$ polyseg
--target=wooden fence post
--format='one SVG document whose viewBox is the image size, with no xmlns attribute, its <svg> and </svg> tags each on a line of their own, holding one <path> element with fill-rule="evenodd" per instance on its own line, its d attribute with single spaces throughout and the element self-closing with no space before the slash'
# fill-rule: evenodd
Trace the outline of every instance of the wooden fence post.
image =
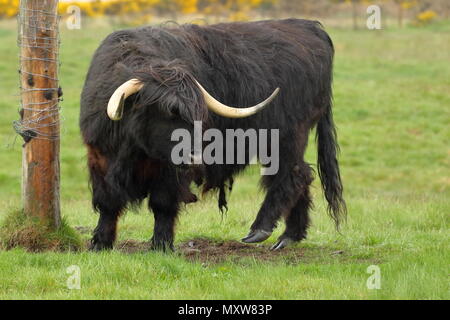
<svg viewBox="0 0 450 320">
<path fill-rule="evenodd" d="M 24 210 L 26 214 L 37 217 L 44 223 L 54 229 L 58 228 L 61 222 L 60 213 L 60 164 L 59 159 L 60 143 L 59 98 L 61 94 L 58 84 L 58 71 L 59 63 L 58 58 L 59 40 L 57 6 L 58 8 L 58 0 L 21 0 L 19 19 L 19 30 L 21 93 L 22 108 L 21 113 L 20 132 L 25 141 L 23 149 L 23 172 L 22 191 Z"/>
</svg>

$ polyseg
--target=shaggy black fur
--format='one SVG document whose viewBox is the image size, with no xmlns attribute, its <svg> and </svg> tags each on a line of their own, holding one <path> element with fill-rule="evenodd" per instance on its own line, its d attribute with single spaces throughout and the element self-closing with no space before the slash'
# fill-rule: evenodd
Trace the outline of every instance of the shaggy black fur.
<svg viewBox="0 0 450 320">
<path fill-rule="evenodd" d="M 147 27 L 115 32 L 106 38 L 95 53 L 86 80 L 81 99 L 80 127 L 89 151 L 89 162 L 94 208 L 101 214 L 92 242 L 93 249 L 111 248 L 115 237 L 117 218 L 128 204 L 138 204 L 149 196 L 149 204 L 155 216 L 154 247 L 160 249 L 171 248 L 173 244 L 174 226 L 180 203 L 197 201 L 189 189 L 193 179 L 206 190 L 219 190 L 219 207 L 226 207 L 225 189 L 231 186 L 233 177 L 244 169 L 246 165 L 214 165 L 197 168 L 180 168 L 171 164 L 170 153 L 176 142 L 169 141 L 172 131 L 178 127 L 193 131 L 193 121 L 202 120 L 206 127 L 217 128 L 223 132 L 228 128 L 280 129 L 280 168 L 277 175 L 263 177 L 262 184 L 268 192 L 251 230 L 271 233 L 281 216 L 285 216 L 287 227 L 281 238 L 296 241 L 305 238 L 309 222 L 308 211 L 311 204 L 309 186 L 312 180 L 311 170 L 303 158 L 310 132 L 317 123 L 318 160 L 319 172 L 331 216 L 338 226 L 346 211 L 336 154 L 338 149 L 332 115 L 332 66 L 334 51 L 331 40 L 318 22 L 303 20 L 288 20 L 222 24 L 210 26 L 185 25 L 177 27 Z M 198 80 L 211 94 L 223 103 L 234 106 L 249 106 L 264 100 L 278 86 L 282 91 L 271 105 L 256 115 L 243 119 L 231 119 L 218 116 L 208 111 L 194 79 Z M 131 78 L 139 78 L 146 84 L 141 91 L 126 100 L 123 120 L 114 122 L 106 116 L 106 104 L 117 87 Z"/>
</svg>

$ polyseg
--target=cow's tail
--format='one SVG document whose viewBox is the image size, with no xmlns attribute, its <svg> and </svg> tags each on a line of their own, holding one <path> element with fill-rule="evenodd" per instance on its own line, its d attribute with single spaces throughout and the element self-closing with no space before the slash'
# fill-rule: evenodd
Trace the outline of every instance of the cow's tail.
<svg viewBox="0 0 450 320">
<path fill-rule="evenodd" d="M 346 215 L 347 211 L 345 202 L 343 198 L 343 189 L 337 157 L 339 151 L 339 147 L 337 141 L 337 136 L 331 108 L 331 100 L 328 104 L 326 112 L 319 121 L 317 125 L 316 137 L 318 149 L 318 170 L 325 197 L 328 203 L 328 213 L 334 221 L 338 230 L 341 222 L 346 219 Z"/>
</svg>

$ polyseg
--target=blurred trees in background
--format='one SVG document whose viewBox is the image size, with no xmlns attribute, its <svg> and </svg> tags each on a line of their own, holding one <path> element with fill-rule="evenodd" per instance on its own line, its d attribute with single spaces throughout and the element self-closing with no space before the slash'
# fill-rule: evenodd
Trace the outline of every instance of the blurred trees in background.
<svg viewBox="0 0 450 320">
<path fill-rule="evenodd" d="M 156 18 L 176 20 L 182 16 L 188 16 L 195 20 L 197 18 L 204 19 L 208 23 L 223 21 L 242 21 L 266 18 L 297 17 L 314 18 L 351 19 L 354 29 L 366 16 L 366 8 L 371 4 L 376 4 L 381 6 L 384 14 L 397 21 L 398 26 L 403 26 L 406 19 L 416 24 L 425 24 L 437 19 L 448 19 L 450 11 L 450 0 L 444 0 L 90 0 L 82 0 L 76 1 L 60 0 L 59 11 L 62 16 L 67 15 L 67 9 L 73 4 L 80 8 L 83 15 L 91 17 L 113 17 L 126 20 L 132 24 L 143 24 L 151 22 Z M 0 18 L 11 18 L 17 16 L 20 0 L 0 0 Z"/>
</svg>

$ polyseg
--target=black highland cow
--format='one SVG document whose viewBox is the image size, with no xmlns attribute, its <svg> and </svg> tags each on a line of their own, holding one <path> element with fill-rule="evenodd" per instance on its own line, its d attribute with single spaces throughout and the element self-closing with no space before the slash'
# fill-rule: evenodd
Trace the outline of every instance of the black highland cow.
<svg viewBox="0 0 450 320">
<path fill-rule="evenodd" d="M 105 39 L 95 53 L 82 91 L 80 126 L 84 141 L 88 148 L 88 164 L 93 194 L 93 207 L 101 214 L 92 239 L 92 250 L 110 249 L 115 239 L 118 218 L 128 205 L 137 205 L 148 196 L 150 209 L 154 212 L 155 224 L 152 244 L 155 249 L 173 249 L 174 227 L 181 203 L 195 202 L 198 198 L 189 190 L 192 182 L 202 185 L 204 191 L 215 190 L 219 191 L 219 208 L 226 208 L 226 191 L 232 188 L 233 177 L 244 169 L 246 165 L 224 165 L 176 166 L 170 160 L 171 151 L 175 144 L 170 138 L 174 129 L 183 128 L 192 132 L 194 121 L 202 121 L 204 128 L 217 128 L 223 132 L 230 128 L 279 129 L 279 170 L 277 174 L 263 177 L 262 184 L 267 193 L 249 234 L 242 240 L 248 243 L 261 242 L 268 238 L 283 215 L 287 228 L 272 249 L 277 250 L 306 237 L 309 220 L 308 212 L 311 206 L 309 187 L 312 180 L 312 172 L 304 157 L 310 131 L 317 125 L 318 171 L 329 207 L 329 212 L 337 226 L 346 213 L 337 158 L 337 140 L 332 115 L 332 66 L 334 51 L 331 40 L 318 22 L 294 19 L 287 20 L 221 24 L 209 26 L 186 25 L 171 27 L 148 27 L 114 32 Z M 225 104 L 236 106 L 249 106 L 264 100 L 278 86 L 280 94 L 253 108 L 231 109 L 219 104 L 213 97 Z"/>
</svg>

